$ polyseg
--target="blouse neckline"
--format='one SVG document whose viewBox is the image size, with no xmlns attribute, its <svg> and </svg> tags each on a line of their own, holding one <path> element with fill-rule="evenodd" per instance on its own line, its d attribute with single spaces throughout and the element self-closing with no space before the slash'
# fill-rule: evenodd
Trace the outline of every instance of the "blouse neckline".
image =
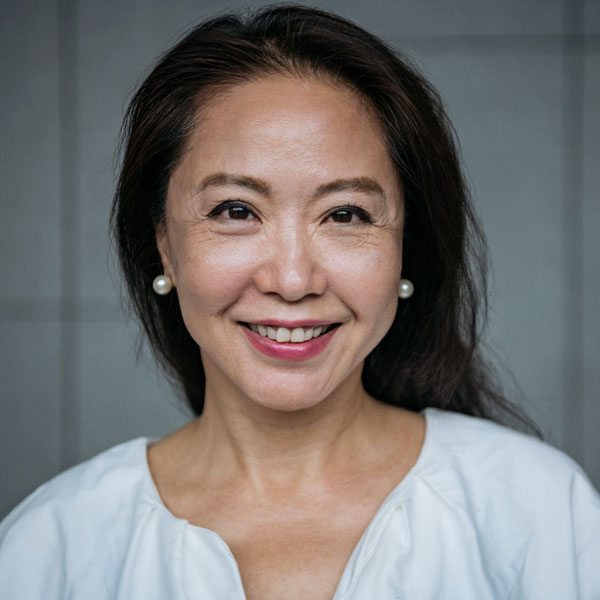
<svg viewBox="0 0 600 600">
<path fill-rule="evenodd" d="M 434 422 L 440 410 L 435 408 L 428 407 L 421 412 L 425 418 L 425 433 L 423 443 L 416 461 L 406 474 L 382 501 L 375 513 L 373 518 L 363 534 L 363 538 L 379 514 L 384 511 L 389 504 L 403 502 L 410 488 L 411 482 L 429 461 L 429 456 L 432 451 L 433 439 Z M 209 532 L 218 536 L 216 532 L 205 527 L 194 525 L 186 519 L 175 516 L 164 504 L 150 470 L 147 453 L 149 445 L 157 440 L 156 438 L 140 437 L 141 446 L 140 450 L 142 454 L 140 462 L 145 482 L 145 486 L 148 491 L 152 504 L 163 512 L 175 522 L 183 523 L 194 530 Z"/>
<path fill-rule="evenodd" d="M 428 408 L 421 412 L 425 418 L 425 434 L 422 446 L 414 465 L 383 500 L 355 546 L 339 580 L 333 600 L 342 600 L 348 597 L 354 585 L 376 546 L 376 541 L 383 533 L 385 523 L 402 508 L 408 498 L 412 482 L 418 474 L 429 461 L 429 457 L 432 451 L 434 422 L 440 411 L 433 408 Z M 196 537 L 205 539 L 214 548 L 220 548 L 231 567 L 235 582 L 235 586 L 239 591 L 241 597 L 245 599 L 243 584 L 237 562 L 226 541 L 215 531 L 208 528 L 191 524 L 188 520 L 175 516 L 166 506 L 161 498 L 151 473 L 148 461 L 147 448 L 155 439 L 142 438 L 140 451 L 142 452 L 141 463 L 145 485 L 151 503 L 173 526 L 184 530 Z M 405 513 L 402 518 L 403 536 L 402 544 L 407 551 L 410 547 L 411 537 Z"/>
</svg>

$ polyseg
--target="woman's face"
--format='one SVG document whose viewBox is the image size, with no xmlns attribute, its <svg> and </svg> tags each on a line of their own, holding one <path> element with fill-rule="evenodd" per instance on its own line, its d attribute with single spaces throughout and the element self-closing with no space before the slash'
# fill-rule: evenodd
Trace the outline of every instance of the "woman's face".
<svg viewBox="0 0 600 600">
<path fill-rule="evenodd" d="M 185 324 L 200 349 L 209 390 L 241 390 L 246 398 L 273 409 L 292 410 L 315 406 L 353 376 L 358 382 L 364 359 L 389 329 L 396 311 L 401 264 L 401 236 L 403 220 L 403 198 L 399 182 L 385 146 L 383 132 L 359 97 L 347 89 L 311 79 L 274 76 L 235 86 L 203 108 L 202 117 L 190 139 L 187 150 L 172 175 L 168 190 L 165 226 L 160 229 L 157 239 L 165 270 L 175 283 Z"/>
</svg>

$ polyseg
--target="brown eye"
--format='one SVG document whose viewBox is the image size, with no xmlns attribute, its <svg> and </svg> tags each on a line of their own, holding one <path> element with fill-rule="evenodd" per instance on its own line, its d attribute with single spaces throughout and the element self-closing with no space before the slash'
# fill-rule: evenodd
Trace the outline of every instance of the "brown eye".
<svg viewBox="0 0 600 600">
<path fill-rule="evenodd" d="M 371 223 L 373 222 L 369 214 L 364 210 L 357 206 L 349 205 L 338 208 L 331 213 L 328 218 L 332 221 L 336 223 L 350 224 Z"/>
<path fill-rule="evenodd" d="M 222 203 L 215 207 L 207 216 L 213 219 L 219 219 L 227 221 L 234 220 L 255 220 L 257 215 L 248 207 L 238 201 L 234 201 L 230 200 Z"/>
<path fill-rule="evenodd" d="M 334 222 L 343 223 L 349 223 L 352 221 L 353 213 L 349 211 L 345 210 L 339 210 L 332 214 L 331 217 Z"/>
<path fill-rule="evenodd" d="M 236 206 L 228 208 L 227 213 L 228 217 L 232 219 L 243 220 L 247 219 L 251 216 L 251 212 L 246 208 L 242 206 Z"/>
</svg>

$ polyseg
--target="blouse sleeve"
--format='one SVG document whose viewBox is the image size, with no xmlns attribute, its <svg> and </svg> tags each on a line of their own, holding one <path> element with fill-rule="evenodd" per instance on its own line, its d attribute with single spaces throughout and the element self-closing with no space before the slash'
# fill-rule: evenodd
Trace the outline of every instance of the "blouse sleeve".
<svg viewBox="0 0 600 600">
<path fill-rule="evenodd" d="M 30 600 L 58 600 L 69 596 L 65 587 L 65 576 L 63 564 L 63 554 L 64 546 L 62 542 L 59 524 L 48 507 L 39 507 L 29 510 L 27 506 L 18 506 L 0 525 L 0 595 L 4 598 L 16 598 Z"/>
<path fill-rule="evenodd" d="M 600 599 L 600 496 L 583 473 L 579 471 L 574 474 L 570 491 L 571 499 L 571 515 L 573 531 L 575 560 L 579 591 L 579 597 L 583 600 L 588 600 Z"/>
</svg>

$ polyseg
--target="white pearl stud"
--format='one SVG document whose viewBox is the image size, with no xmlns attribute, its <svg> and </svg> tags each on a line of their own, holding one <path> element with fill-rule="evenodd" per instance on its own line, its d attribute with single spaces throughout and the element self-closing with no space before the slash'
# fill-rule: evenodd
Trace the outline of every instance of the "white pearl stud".
<svg viewBox="0 0 600 600">
<path fill-rule="evenodd" d="M 172 279 L 167 275 L 162 274 L 156 277 L 153 281 L 153 289 L 156 294 L 161 295 L 166 295 L 170 293 L 173 287 Z"/>
<path fill-rule="evenodd" d="M 410 280 L 406 279 L 401 279 L 399 286 L 399 297 L 402 299 L 407 299 L 412 296 L 414 292 L 414 288 L 413 284 Z"/>
</svg>

